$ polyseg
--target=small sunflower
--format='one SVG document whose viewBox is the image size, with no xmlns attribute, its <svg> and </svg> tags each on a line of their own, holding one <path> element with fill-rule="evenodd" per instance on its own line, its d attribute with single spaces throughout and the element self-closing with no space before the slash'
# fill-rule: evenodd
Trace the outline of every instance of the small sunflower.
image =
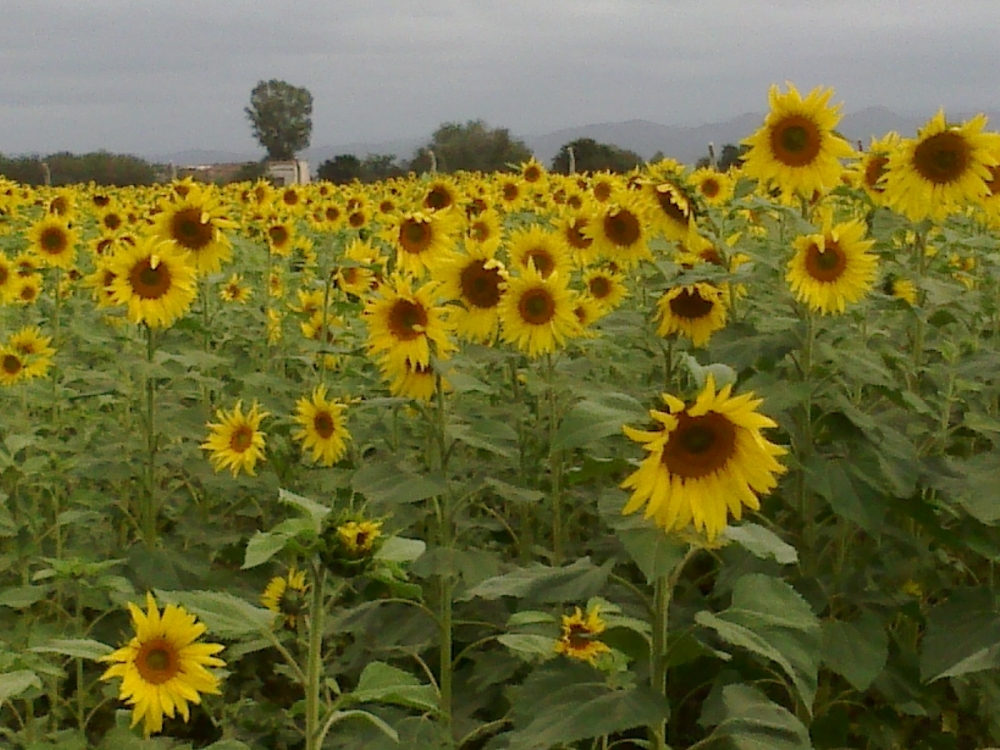
<svg viewBox="0 0 1000 750">
<path fill-rule="evenodd" d="M 940 222 L 951 212 L 964 209 L 965 205 L 980 203 L 989 192 L 987 184 L 991 177 L 990 168 L 999 164 L 998 134 L 983 132 L 988 119 L 982 114 L 959 126 L 948 125 L 943 110 L 939 111 L 920 131 L 916 139 L 904 139 L 889 156 L 884 179 L 885 197 L 889 205 L 915 222 L 927 217 Z"/>
<path fill-rule="evenodd" d="M 52 359 L 56 352 L 51 345 L 52 337 L 43 335 L 40 328 L 36 326 L 26 326 L 9 335 L 7 342 L 7 346 L 23 358 L 25 378 L 44 377 L 47 373 L 52 364 Z"/>
<path fill-rule="evenodd" d="M 268 412 L 259 411 L 259 406 L 255 399 L 248 414 L 243 414 L 241 401 L 237 402 L 232 411 L 217 410 L 218 423 L 211 423 L 207 425 L 210 431 L 208 439 L 199 447 L 210 452 L 209 458 L 216 472 L 229 468 L 235 478 L 241 470 L 252 476 L 255 476 L 255 465 L 260 460 L 264 460 L 265 435 L 260 429 L 260 424 L 265 417 L 269 416 Z"/>
<path fill-rule="evenodd" d="M 863 153 L 854 168 L 854 177 L 860 186 L 876 205 L 886 205 L 884 180 L 890 156 L 899 146 L 900 136 L 894 132 L 890 132 L 879 139 L 872 138 L 868 150 Z"/>
<path fill-rule="evenodd" d="M 383 522 L 357 518 L 347 520 L 342 516 L 335 519 L 328 519 L 322 535 L 324 546 L 320 553 L 320 557 L 329 570 L 338 576 L 351 577 L 363 574 L 375 563 L 374 557 L 384 541 L 382 530 Z"/>
<path fill-rule="evenodd" d="M 599 255 L 600 245 L 595 246 L 594 238 L 586 233 L 586 228 L 594 219 L 583 211 L 575 213 L 569 212 L 554 220 L 557 235 L 562 242 L 565 250 L 573 260 L 577 267 L 583 268 L 590 265 L 596 261 Z"/>
<path fill-rule="evenodd" d="M 862 222 L 855 220 L 833 226 L 827 216 L 822 233 L 798 237 L 793 243 L 796 252 L 788 264 L 786 279 L 797 299 L 821 314 L 845 312 L 847 303 L 857 302 L 870 290 L 875 278 L 878 257 L 868 251 L 875 242 L 864 239 L 866 228 Z"/>
<path fill-rule="evenodd" d="M 697 195 L 701 197 L 707 205 L 717 207 L 725 205 L 733 196 L 736 181 L 730 175 L 711 168 L 701 168 L 693 172 L 689 177 L 689 181 Z"/>
<path fill-rule="evenodd" d="M 727 312 L 722 289 L 705 281 L 692 284 L 675 286 L 664 293 L 657 303 L 658 335 L 665 338 L 671 335 L 678 334 L 691 340 L 692 344 L 697 347 L 705 346 L 713 333 L 725 327 L 727 319 Z"/>
<path fill-rule="evenodd" d="M 808 198 L 817 193 L 823 194 L 839 184 L 842 171 L 841 159 L 852 157 L 854 152 L 848 142 L 835 133 L 835 128 L 841 118 L 839 106 L 828 106 L 833 93 L 831 89 L 815 88 L 803 99 L 794 86 L 788 83 L 788 93 L 781 94 L 777 86 L 772 86 L 769 93 L 770 110 L 762 127 L 743 142 L 750 147 L 744 158 L 743 172 L 746 176 L 757 179 L 762 186 L 778 188 L 785 195 L 797 194 Z"/>
<path fill-rule="evenodd" d="M 787 470 L 776 460 L 788 450 L 766 440 L 760 430 L 777 426 L 773 420 L 756 411 L 762 401 L 749 393 L 732 397 L 730 384 L 717 391 L 711 373 L 695 403 L 689 406 L 672 394 L 661 394 L 668 411 L 649 410 L 650 416 L 662 426 L 656 431 L 643 431 L 624 425 L 623 430 L 628 438 L 642 445 L 648 453 L 637 470 L 622 483 L 622 488 L 634 490 L 622 513 L 630 515 L 646 504 L 645 515 L 666 531 L 682 531 L 692 524 L 711 541 L 726 527 L 729 515 L 740 520 L 744 506 L 754 510 L 760 509 L 758 495 L 769 493 L 777 484 L 776 477 Z"/>
<path fill-rule="evenodd" d="M 894 277 L 887 280 L 884 286 L 885 293 L 897 300 L 901 300 L 910 306 L 916 306 L 918 298 L 918 289 L 916 285 L 912 280 L 898 277 Z"/>
<path fill-rule="evenodd" d="M 234 273 L 225 284 L 222 285 L 219 290 L 219 295 L 222 300 L 229 303 L 246 304 L 250 299 L 252 295 L 252 291 L 250 287 L 243 285 L 243 277 L 239 274 Z"/>
<path fill-rule="evenodd" d="M 636 193 L 621 192 L 616 195 L 616 200 L 606 203 L 599 214 L 582 229 L 583 233 L 594 240 L 600 254 L 623 269 L 631 269 L 643 260 L 651 260 L 652 256 L 648 247 L 650 215 L 648 203 Z"/>
<path fill-rule="evenodd" d="M 219 679 L 208 668 L 226 666 L 216 655 L 224 649 L 221 644 L 196 642 L 207 628 L 181 606 L 168 604 L 161 613 L 152 595 L 147 593 L 147 612 L 132 603 L 128 605 L 135 633 L 127 645 L 100 659 L 111 664 L 101 677 L 102 681 L 121 677 L 120 699 L 133 706 L 132 727 L 142 721 L 144 734 L 148 736 L 162 730 L 164 716 L 171 718 L 178 714 L 186 721 L 190 719 L 189 704 L 200 704 L 202 694 L 219 694 Z"/>
<path fill-rule="evenodd" d="M 16 270 L 14 265 L 7 256 L 0 252 L 0 305 L 13 301 L 16 277 Z"/>
<path fill-rule="evenodd" d="M 78 240 L 78 234 L 65 219 L 50 214 L 44 217 L 30 227 L 27 233 L 30 244 L 29 248 L 35 255 L 41 264 L 47 267 L 56 267 L 68 270 L 73 268 L 76 256 L 76 244 Z"/>
<path fill-rule="evenodd" d="M 0 347 L 0 385 L 7 386 L 12 386 L 28 378 L 28 373 L 26 367 L 25 356 L 19 353 L 10 346 Z"/>
<path fill-rule="evenodd" d="M 435 211 L 433 212 L 410 212 L 402 214 L 389 220 L 389 225 L 382 233 L 382 238 L 391 243 L 396 250 L 396 268 L 404 273 L 421 276 L 443 258 L 453 246 L 458 229 L 458 215 L 450 211 Z"/>
<path fill-rule="evenodd" d="M 291 217 L 283 214 L 269 216 L 265 221 L 263 227 L 263 234 L 271 253 L 280 257 L 289 257 L 297 238 L 295 224 Z"/>
<path fill-rule="evenodd" d="M 544 279 L 553 273 L 568 275 L 571 270 L 570 256 L 565 251 L 557 233 L 553 231 L 547 231 L 537 224 L 531 224 L 528 228 L 516 230 L 510 234 L 507 244 L 507 253 L 512 268 L 521 271 L 526 270 L 530 263 Z"/>
<path fill-rule="evenodd" d="M 554 352 L 565 345 L 567 339 L 578 336 L 581 330 L 575 315 L 573 296 L 562 277 L 555 273 L 545 278 L 532 265 L 522 275 L 508 279 L 506 290 L 500 303 L 501 337 L 506 342 L 512 344 L 531 358 Z"/>
<path fill-rule="evenodd" d="M 300 571 L 293 567 L 286 576 L 276 576 L 270 580 L 261 596 L 261 604 L 267 609 L 279 615 L 279 622 L 283 627 L 294 628 L 298 617 L 305 611 L 307 604 L 305 594 L 308 590 L 305 571 Z"/>
<path fill-rule="evenodd" d="M 114 276 L 111 286 L 114 303 L 127 306 L 129 319 L 134 323 L 144 323 L 152 328 L 169 327 L 188 310 L 197 293 L 195 270 L 188 264 L 188 254 L 182 251 L 173 243 L 151 236 L 139 242 L 135 247 L 121 248 L 109 262 L 108 269 Z"/>
<path fill-rule="evenodd" d="M 374 550 L 381 535 L 382 521 L 366 521 L 349 521 L 336 528 L 336 534 L 343 548 L 350 556 L 358 558 L 370 555 Z"/>
<path fill-rule="evenodd" d="M 439 284 L 431 281 L 414 290 L 412 278 L 396 274 L 392 279 L 380 286 L 377 296 L 369 299 L 363 314 L 369 330 L 368 353 L 372 357 L 397 361 L 407 360 L 414 366 L 429 366 L 432 354 L 445 360 L 456 348 L 449 337 L 452 327 L 447 320 L 445 307 L 434 304 Z"/>
<path fill-rule="evenodd" d="M 326 396 L 326 386 L 321 384 L 315 388 L 311 396 L 300 398 L 296 404 L 295 422 L 302 427 L 291 436 L 302 443 L 303 450 L 312 451 L 312 460 L 327 467 L 334 465 L 347 451 L 347 442 L 352 438 L 347 430 L 344 412 L 347 408 L 346 404 L 336 400 L 329 400 Z"/>
<path fill-rule="evenodd" d="M 586 272 L 583 277 L 583 281 L 587 295 L 597 303 L 606 312 L 616 309 L 628 295 L 628 291 L 621 274 L 606 268 L 596 268 Z"/>
<path fill-rule="evenodd" d="M 599 655 L 611 651 L 610 647 L 597 637 L 606 630 L 606 624 L 599 614 L 599 606 L 595 605 L 584 614 L 578 606 L 572 615 L 562 615 L 561 636 L 555 643 L 554 652 L 571 658 L 587 662 L 593 665 Z"/>
</svg>

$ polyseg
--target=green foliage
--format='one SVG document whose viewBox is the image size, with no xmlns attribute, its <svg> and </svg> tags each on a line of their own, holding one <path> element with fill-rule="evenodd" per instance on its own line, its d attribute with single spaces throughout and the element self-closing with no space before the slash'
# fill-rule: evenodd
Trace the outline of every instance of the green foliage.
<svg viewBox="0 0 1000 750">
<path fill-rule="evenodd" d="M 278 161 L 294 159 L 296 153 L 308 147 L 311 138 L 313 98 L 309 90 L 276 79 L 259 81 L 251 93 L 250 104 L 244 111 L 251 124 L 253 136 L 267 152 L 269 159 Z"/>
<path fill-rule="evenodd" d="M 521 140 L 512 137 L 507 128 L 493 128 L 480 119 L 464 123 L 444 123 L 435 130 L 429 143 L 417 150 L 410 161 L 409 169 L 418 173 L 428 171 L 434 162 L 438 171 L 447 173 L 460 171 L 501 172 L 513 169 L 531 157 L 531 152 Z"/>
<path fill-rule="evenodd" d="M 83 183 L 92 183 L 103 186 L 131 186 L 150 185 L 157 181 L 158 173 L 155 166 L 136 156 L 109 153 L 104 150 L 79 155 L 66 152 L 55 153 L 44 157 L 38 156 L 4 157 L 0 154 L 0 176 L 29 185 L 45 185 L 47 180 L 53 185 L 71 185 Z"/>
<path fill-rule="evenodd" d="M 608 171 L 615 173 L 623 173 L 642 165 L 644 161 L 641 156 L 634 152 L 611 144 L 601 143 L 589 138 L 579 138 L 563 145 L 552 161 L 551 168 L 554 173 L 569 174 L 571 165 L 577 173 Z M 572 160 L 569 154 L 572 150 Z"/>
</svg>

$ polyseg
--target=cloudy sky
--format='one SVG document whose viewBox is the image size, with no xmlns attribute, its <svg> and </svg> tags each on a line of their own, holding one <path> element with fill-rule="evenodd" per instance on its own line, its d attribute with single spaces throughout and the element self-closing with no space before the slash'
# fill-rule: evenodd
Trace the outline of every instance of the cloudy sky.
<svg viewBox="0 0 1000 750">
<path fill-rule="evenodd" d="M 152 156 L 196 148 L 264 153 L 254 143 L 243 110 L 258 80 L 276 78 L 310 89 L 314 97 L 313 147 L 427 136 L 441 122 L 481 118 L 523 137 L 579 125 L 641 118 L 668 125 L 695 125 L 766 110 L 768 86 L 790 80 L 802 91 L 821 84 L 832 86 L 847 113 L 880 104 L 903 114 L 1000 109 L 999 1 L 991 0 L 449 0 L 0 0 L 0 154 L 104 149 Z"/>
</svg>

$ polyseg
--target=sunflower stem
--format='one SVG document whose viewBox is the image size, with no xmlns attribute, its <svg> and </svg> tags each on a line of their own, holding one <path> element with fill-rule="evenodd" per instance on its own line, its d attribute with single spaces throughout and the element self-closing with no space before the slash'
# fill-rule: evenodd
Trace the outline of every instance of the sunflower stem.
<svg viewBox="0 0 1000 750">
<path fill-rule="evenodd" d="M 800 515 L 802 520 L 803 528 L 803 562 L 810 555 L 815 543 L 815 532 L 811 494 L 807 485 L 805 474 L 805 463 L 811 455 L 813 447 L 812 396 L 812 377 L 814 353 L 814 345 L 816 337 L 816 322 L 815 313 L 807 308 L 805 312 L 806 331 L 803 343 L 801 368 L 803 381 L 807 386 L 803 404 L 803 420 L 801 428 L 801 438 L 797 447 L 798 459 L 800 467 L 796 489 Z"/>
<path fill-rule="evenodd" d="M 139 514 L 140 527 L 144 542 L 149 549 L 155 548 L 157 541 L 157 504 L 155 474 L 155 459 L 157 448 L 156 440 L 155 401 L 156 384 L 152 370 L 156 347 L 155 334 L 151 326 L 145 325 L 147 343 L 146 352 L 145 399 L 146 418 L 145 422 L 146 434 L 146 469 L 144 502 Z"/>
<path fill-rule="evenodd" d="M 439 573 L 439 616 L 440 638 L 439 675 L 440 709 L 445 726 L 450 734 L 452 719 L 453 668 L 453 589 L 450 569 Z M 447 455 L 445 440 L 446 414 L 442 379 L 439 373 L 436 377 L 436 402 L 437 460 L 434 468 L 441 471 L 443 476 L 446 467 Z M 451 500 L 449 491 L 445 491 L 438 498 L 438 538 L 440 547 L 445 550 L 450 550 L 453 545 Z"/>
<path fill-rule="evenodd" d="M 925 321 L 921 310 L 917 309 L 915 325 L 913 353 L 914 376 L 915 380 L 914 385 L 919 381 L 919 374 L 922 366 L 925 332 Z M 914 247 L 916 274 L 919 286 L 926 273 L 926 242 L 927 236 L 925 230 L 917 230 L 915 234 Z"/>
<path fill-rule="evenodd" d="M 320 694 L 323 660 L 322 648 L 325 608 L 324 590 L 326 571 L 325 567 L 314 559 L 311 565 L 311 572 L 313 580 L 309 614 L 309 638 L 306 675 L 305 698 L 306 725 L 305 730 L 306 750 L 319 750 L 319 718 Z"/>
<path fill-rule="evenodd" d="M 654 594 L 652 636 L 650 655 L 650 685 L 653 691 L 662 696 L 666 702 L 667 692 L 667 684 L 666 680 L 668 668 L 667 658 L 668 646 L 669 609 L 677 583 L 686 565 L 699 548 L 692 545 L 670 573 L 661 576 L 655 581 Z M 666 741 L 667 725 L 665 720 L 649 728 L 652 740 L 651 747 L 655 750 L 665 750 L 668 746 Z"/>
<path fill-rule="evenodd" d="M 273 261 L 270 242 L 266 242 L 267 248 L 266 263 L 263 286 L 264 314 L 264 344 L 262 370 L 267 371 L 270 359 L 270 324 L 271 288 L 271 277 Z"/>
<path fill-rule="evenodd" d="M 549 456 L 551 483 L 553 562 L 556 566 L 561 565 L 563 554 L 563 541 L 564 533 L 563 528 L 561 488 L 563 468 L 562 451 L 556 448 L 556 438 L 559 419 L 557 397 L 555 386 L 555 362 L 551 353 L 546 355 L 546 371 L 549 413 Z"/>
</svg>

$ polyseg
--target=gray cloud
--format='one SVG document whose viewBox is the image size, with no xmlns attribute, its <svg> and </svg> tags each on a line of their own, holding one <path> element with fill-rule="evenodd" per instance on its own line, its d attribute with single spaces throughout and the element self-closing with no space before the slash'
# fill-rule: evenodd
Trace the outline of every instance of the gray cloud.
<svg viewBox="0 0 1000 750">
<path fill-rule="evenodd" d="M 833 86 L 848 112 L 879 104 L 907 113 L 932 113 L 939 105 L 953 111 L 998 108 L 992 73 L 1000 67 L 992 31 L 1000 24 L 1000 4 L 989 0 L 953 0 L 948 4 L 906 0 L 703 0 L 695 3 L 676 0 L 354 0 L 282 2 L 275 0 L 18 0 L 0 4 L 0 153 L 103 149 L 152 154 L 197 147 L 247 151 L 256 149 L 243 113 L 251 88 L 259 79 L 280 78 L 308 87 L 315 97 L 313 145 L 424 136 L 442 122 L 480 118 L 524 135 L 589 123 L 643 118 L 667 124 L 695 124 L 766 110 L 768 86 L 791 80 L 804 92 L 816 84 Z"/>
</svg>

